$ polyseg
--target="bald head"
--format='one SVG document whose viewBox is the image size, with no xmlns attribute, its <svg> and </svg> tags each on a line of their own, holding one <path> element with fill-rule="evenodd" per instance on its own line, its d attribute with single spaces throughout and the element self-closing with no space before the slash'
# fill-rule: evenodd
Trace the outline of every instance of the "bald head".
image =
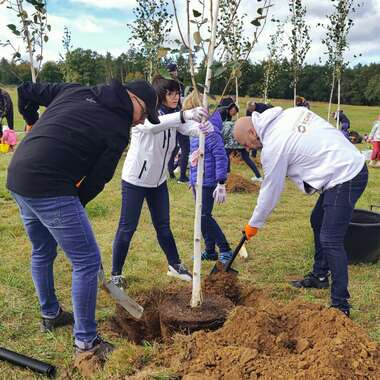
<svg viewBox="0 0 380 380">
<path fill-rule="evenodd" d="M 233 135 L 236 141 L 240 144 L 249 149 L 260 149 L 262 146 L 255 129 L 253 125 L 252 118 L 250 117 L 240 117 L 236 122 L 234 128 Z"/>
</svg>

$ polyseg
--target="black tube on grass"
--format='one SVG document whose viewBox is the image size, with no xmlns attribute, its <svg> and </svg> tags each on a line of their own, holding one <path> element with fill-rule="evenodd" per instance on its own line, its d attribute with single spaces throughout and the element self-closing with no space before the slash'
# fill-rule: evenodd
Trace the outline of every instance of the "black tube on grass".
<svg viewBox="0 0 380 380">
<path fill-rule="evenodd" d="M 30 369 L 31 370 L 45 375 L 49 377 L 54 377 L 56 373 L 56 367 L 52 365 L 26 356 L 6 349 L 0 346 L 0 360 L 4 360 L 21 367 Z"/>
</svg>

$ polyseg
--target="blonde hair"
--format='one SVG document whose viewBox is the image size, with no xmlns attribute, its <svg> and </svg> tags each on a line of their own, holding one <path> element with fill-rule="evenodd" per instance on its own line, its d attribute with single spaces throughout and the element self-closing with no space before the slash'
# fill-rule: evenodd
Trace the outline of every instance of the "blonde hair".
<svg viewBox="0 0 380 380">
<path fill-rule="evenodd" d="M 201 105 L 199 101 L 195 92 L 196 91 L 192 91 L 183 101 L 182 110 L 187 110 L 198 107 Z"/>
</svg>

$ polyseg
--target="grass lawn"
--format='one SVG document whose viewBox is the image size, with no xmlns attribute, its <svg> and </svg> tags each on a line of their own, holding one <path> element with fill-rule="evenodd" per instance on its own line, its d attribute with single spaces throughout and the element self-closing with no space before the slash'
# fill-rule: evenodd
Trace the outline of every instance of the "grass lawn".
<svg viewBox="0 0 380 380">
<path fill-rule="evenodd" d="M 5 187 L 6 171 L 12 154 L 2 154 L 0 158 L 0 325 L 0 345 L 55 364 L 62 370 L 72 365 L 73 342 L 70 329 L 61 329 L 53 334 L 40 334 L 39 329 L 39 308 L 30 273 L 30 245 L 24 231 L 15 205 Z M 329 301 L 329 293 L 325 291 L 309 291 L 292 289 L 288 284 L 288 280 L 309 271 L 313 254 L 313 242 L 308 219 L 317 196 L 303 196 L 289 181 L 278 205 L 263 229 L 247 246 L 249 257 L 246 261 L 237 260 L 236 265 L 240 272 L 240 279 L 269 290 L 273 296 L 280 301 L 287 302 L 296 298 L 327 305 Z M 133 240 L 124 271 L 130 285 L 130 292 L 134 294 L 154 286 L 164 286 L 173 281 L 166 274 L 167 267 L 165 258 L 157 242 L 148 210 L 144 207 L 139 226 Z M 358 265 L 350 267 L 350 287 L 353 319 L 366 330 L 373 339 L 380 342 L 380 262 L 375 265 Z M 115 176 L 105 189 L 87 208 L 103 257 L 105 268 L 109 274 L 111 263 L 111 248 L 118 221 L 120 206 L 120 174 L 123 158 Z M 173 231 L 182 257 L 186 264 L 191 268 L 194 204 L 192 193 L 183 185 L 169 180 L 171 203 L 171 219 Z M 240 231 L 251 215 L 257 195 L 229 194 L 227 204 L 215 208 L 215 215 L 232 245 L 236 245 L 240 237 Z M 60 250 L 55 266 L 55 277 L 58 296 L 65 307 L 71 310 L 71 282 L 70 265 Z M 351 129 L 364 133 L 369 132 L 373 122 L 380 111 L 379 107 L 342 106 L 352 123 Z M 368 209 L 370 204 L 380 204 L 380 170 L 370 169 L 369 185 L 356 206 Z M 28 371 L 20 370 L 0 361 L 0 379 L 39 378 Z M 100 291 L 98 296 L 97 319 L 103 321 L 114 312 L 114 304 L 104 292 Z M 120 378 L 128 373 L 128 362 L 105 368 L 98 378 Z M 311 102 L 312 110 L 324 116 L 328 113 L 326 103 Z M 248 178 L 252 176 L 245 165 L 235 165 L 232 169 Z M 16 130 L 22 131 L 24 123 L 16 111 Z M 116 345 L 130 345 L 125 340 L 111 338 Z M 291 101 L 273 101 L 274 105 L 291 106 Z M 203 272 L 207 274 L 212 264 L 205 264 Z M 244 109 L 247 99 L 242 99 L 241 104 Z M 15 92 L 12 88 L 10 93 L 15 101 Z M 148 358 L 152 346 L 147 345 Z"/>
</svg>

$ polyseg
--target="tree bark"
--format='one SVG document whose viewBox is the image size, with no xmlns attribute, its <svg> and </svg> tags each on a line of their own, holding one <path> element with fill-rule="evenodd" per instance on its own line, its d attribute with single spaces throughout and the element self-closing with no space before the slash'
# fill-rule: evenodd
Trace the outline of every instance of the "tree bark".
<svg viewBox="0 0 380 380">
<path fill-rule="evenodd" d="M 333 74 L 331 90 L 330 94 L 328 110 L 327 120 L 329 123 L 330 119 L 332 103 L 333 94 L 335 86 L 335 72 L 334 70 Z"/>
<path fill-rule="evenodd" d="M 194 258 L 193 273 L 192 292 L 191 307 L 199 307 L 202 303 L 201 274 L 201 238 L 202 240 L 201 225 L 202 199 L 203 176 L 204 172 L 204 155 L 205 137 L 202 132 L 199 137 L 199 151 L 200 151 L 197 168 L 196 199 L 194 227 Z M 216 38 L 217 25 L 219 6 L 219 0 L 215 0 L 213 7 L 213 21 L 211 25 L 211 37 L 208 52 L 207 69 L 206 73 L 205 86 L 203 97 L 203 106 L 208 108 L 208 99 L 211 83 L 212 71 L 211 67 L 213 62 L 214 51 Z"/>
</svg>

